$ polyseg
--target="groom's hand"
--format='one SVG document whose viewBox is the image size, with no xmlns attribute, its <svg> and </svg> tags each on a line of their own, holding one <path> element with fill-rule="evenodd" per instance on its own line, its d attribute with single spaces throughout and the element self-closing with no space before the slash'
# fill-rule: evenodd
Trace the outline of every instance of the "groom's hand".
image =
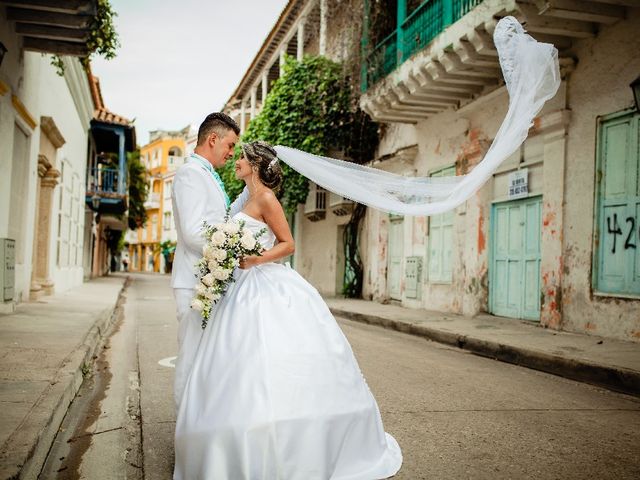
<svg viewBox="0 0 640 480">
<path fill-rule="evenodd" d="M 261 263 L 261 257 L 259 256 L 247 256 L 249 257 L 245 257 L 240 260 L 239 268 L 244 269 L 248 269 Z"/>
</svg>

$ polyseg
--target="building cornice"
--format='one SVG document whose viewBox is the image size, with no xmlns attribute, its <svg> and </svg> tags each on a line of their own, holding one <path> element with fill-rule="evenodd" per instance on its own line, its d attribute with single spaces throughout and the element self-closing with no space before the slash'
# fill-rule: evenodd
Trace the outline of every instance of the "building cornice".
<svg viewBox="0 0 640 480">
<path fill-rule="evenodd" d="M 88 131 L 90 126 L 90 122 L 93 117 L 94 111 L 93 101 L 89 84 L 85 70 L 78 58 L 65 56 L 63 59 L 65 70 L 64 76 L 84 130 Z"/>
<path fill-rule="evenodd" d="M 12 95 L 12 104 L 14 108 L 22 120 L 33 130 L 37 126 L 37 122 L 31 114 L 17 96 Z"/>
</svg>

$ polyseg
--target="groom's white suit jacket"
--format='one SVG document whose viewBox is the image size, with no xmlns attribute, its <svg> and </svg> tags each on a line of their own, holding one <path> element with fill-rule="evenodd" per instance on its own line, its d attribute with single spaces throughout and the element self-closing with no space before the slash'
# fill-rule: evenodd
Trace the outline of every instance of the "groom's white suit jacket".
<svg viewBox="0 0 640 480">
<path fill-rule="evenodd" d="M 196 284 L 195 270 L 194 266 L 202 256 L 202 251 L 205 241 L 201 234 L 204 219 L 208 224 L 223 222 L 226 211 L 226 206 L 223 192 L 210 173 L 193 158 L 188 158 L 186 163 L 178 169 L 173 181 L 172 198 L 173 210 L 177 235 L 177 245 L 174 258 L 172 274 L 172 287 L 194 289 Z M 246 186 L 242 193 L 231 206 L 231 216 L 241 211 L 249 196 Z"/>
</svg>

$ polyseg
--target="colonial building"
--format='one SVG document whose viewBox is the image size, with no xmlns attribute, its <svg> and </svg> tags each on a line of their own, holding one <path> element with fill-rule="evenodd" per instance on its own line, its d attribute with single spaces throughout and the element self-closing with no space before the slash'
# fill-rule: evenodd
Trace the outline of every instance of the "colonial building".
<svg viewBox="0 0 640 480">
<path fill-rule="evenodd" d="M 500 18 L 513 14 L 536 40 L 553 43 L 559 50 L 562 83 L 559 91 L 538 116 L 525 143 L 470 200 L 453 211 L 429 217 L 402 217 L 368 209 L 360 240 L 365 268 L 364 297 L 378 302 L 395 302 L 404 306 L 472 315 L 482 312 L 535 322 L 546 327 L 640 341 L 640 158 L 638 152 L 640 115 L 630 86 L 640 75 L 640 1 L 581 0 L 570 2 L 541 2 L 526 0 L 384 1 L 290 0 L 225 108 L 243 125 L 257 114 L 273 79 L 278 77 L 281 55 L 324 54 L 338 61 L 360 61 L 362 69 L 360 106 L 383 126 L 379 149 L 368 165 L 403 175 L 440 176 L 466 174 L 483 158 L 507 111 L 508 99 L 491 34 Z M 342 231 L 348 218 L 339 198 L 313 186 L 307 204 L 300 206 L 296 218 L 296 268 L 325 295 L 340 294 L 345 269 Z M 354 28 L 360 41 L 352 41 Z"/>
<path fill-rule="evenodd" d="M 127 155 L 136 149 L 136 141 L 135 128 L 131 121 L 108 110 L 105 106 L 98 78 L 88 72 L 95 110 L 91 121 L 89 151 L 89 163 L 87 171 L 86 204 L 87 206 L 85 224 L 91 227 L 85 229 L 85 241 L 88 247 L 85 257 L 85 277 L 92 277 L 104 275 L 111 269 L 112 264 L 118 264 L 118 240 L 127 229 L 128 189 L 128 178 Z"/>
<path fill-rule="evenodd" d="M 27 6 L 21 9 L 0 6 L 0 172 L 0 251 L 2 255 L 0 312 L 12 311 L 15 304 L 76 286 L 83 281 L 84 180 L 86 171 L 88 134 L 93 108 L 88 80 L 77 58 L 70 56 L 64 57 L 64 76 L 59 76 L 51 63 L 51 54 L 71 53 L 54 35 L 34 38 L 26 33 L 34 25 L 30 20 L 39 13 Z M 69 19 L 81 21 L 80 3 L 65 13 Z M 79 27 L 77 34 L 88 33 Z M 52 25 L 49 31 L 56 32 Z M 64 26 L 54 22 L 57 27 Z"/>
<path fill-rule="evenodd" d="M 129 245 L 129 257 L 132 271 L 164 272 L 168 270 L 166 263 L 166 256 L 162 254 L 161 243 L 167 241 L 175 242 L 176 234 L 171 201 L 171 190 L 175 171 L 183 164 L 188 140 L 193 133 L 190 125 L 179 131 L 170 131 L 158 130 L 150 132 L 150 142 L 141 148 L 141 160 L 149 173 L 149 192 L 145 206 L 148 218 L 147 223 L 136 231 L 128 233 L 127 238 Z"/>
<path fill-rule="evenodd" d="M 122 157 L 115 177 L 102 170 L 96 175 L 97 157 L 105 151 L 105 144 L 112 141 L 98 131 L 118 118 L 104 108 L 98 86 L 82 66 L 78 58 L 87 54 L 86 42 L 97 7 L 97 1 L 81 0 L 72 4 L 56 5 L 54 13 L 47 2 L 19 2 L 19 6 L 0 6 L 0 169 L 3 173 L 0 177 L 0 254 L 3 258 L 0 273 L 0 312 L 13 312 L 14 304 L 72 288 L 82 283 L 83 279 L 107 271 L 99 266 L 109 264 L 96 238 L 101 238 L 105 231 L 104 222 L 109 216 L 94 216 L 92 208 L 102 212 L 103 205 L 112 201 L 112 192 L 93 187 L 117 184 L 119 194 L 125 191 L 126 180 Z M 52 54 L 60 56 L 64 69 L 62 76 L 52 64 Z M 124 149 L 108 147 L 106 151 L 124 153 Z M 120 198 L 121 206 L 126 208 L 126 198 Z M 131 132 L 129 124 L 121 127 Z"/>
</svg>

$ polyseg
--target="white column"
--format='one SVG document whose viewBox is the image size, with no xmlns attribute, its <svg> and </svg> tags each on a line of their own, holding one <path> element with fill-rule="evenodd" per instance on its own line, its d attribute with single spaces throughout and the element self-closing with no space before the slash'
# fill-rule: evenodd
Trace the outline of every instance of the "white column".
<svg viewBox="0 0 640 480">
<path fill-rule="evenodd" d="M 286 45 L 282 47 L 281 51 L 280 49 L 279 64 L 280 71 L 279 72 L 279 76 L 282 76 L 283 72 L 283 66 L 284 68 L 286 49 Z"/>
<path fill-rule="evenodd" d="M 256 114 L 257 91 L 257 87 L 253 86 L 251 90 L 250 105 L 250 119 L 252 120 L 255 118 Z"/>
<path fill-rule="evenodd" d="M 321 55 L 326 55 L 327 31 L 327 25 L 328 7 L 327 0 L 320 0 L 320 18 L 319 53 Z"/>
<path fill-rule="evenodd" d="M 241 133 L 244 133 L 245 127 L 246 118 L 245 99 L 242 99 L 241 102 L 240 126 Z"/>
<path fill-rule="evenodd" d="M 269 69 L 267 68 L 262 74 L 262 106 L 264 106 L 265 101 L 268 94 L 268 73 Z"/>
<path fill-rule="evenodd" d="M 306 19 L 307 18 L 303 18 L 298 26 L 297 33 L 297 60 L 302 61 L 304 53 L 304 30 Z"/>
</svg>

